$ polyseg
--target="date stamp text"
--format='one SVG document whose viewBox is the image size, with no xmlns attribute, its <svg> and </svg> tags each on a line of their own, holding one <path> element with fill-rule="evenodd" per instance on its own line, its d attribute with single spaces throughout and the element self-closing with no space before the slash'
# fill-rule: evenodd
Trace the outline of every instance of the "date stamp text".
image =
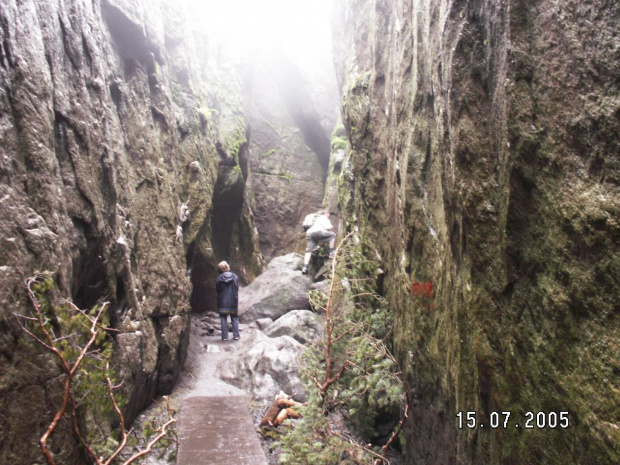
<svg viewBox="0 0 620 465">
<path fill-rule="evenodd" d="M 479 418 L 483 416 L 473 411 L 461 411 L 456 414 L 457 420 L 457 428 L 462 429 L 467 428 L 471 429 L 478 428 L 504 429 L 509 428 L 538 429 L 564 429 L 569 428 L 570 424 L 569 415 L 568 411 L 531 412 L 517 413 L 506 411 L 491 412 L 484 421 Z"/>
</svg>

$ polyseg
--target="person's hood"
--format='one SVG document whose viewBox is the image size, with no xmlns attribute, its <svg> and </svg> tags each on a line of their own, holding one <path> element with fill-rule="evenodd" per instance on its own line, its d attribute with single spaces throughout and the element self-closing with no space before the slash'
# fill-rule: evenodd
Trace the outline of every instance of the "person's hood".
<svg viewBox="0 0 620 465">
<path fill-rule="evenodd" d="M 235 276 L 232 272 L 228 271 L 223 273 L 219 276 L 218 280 L 225 282 L 229 282 L 234 281 Z"/>
</svg>

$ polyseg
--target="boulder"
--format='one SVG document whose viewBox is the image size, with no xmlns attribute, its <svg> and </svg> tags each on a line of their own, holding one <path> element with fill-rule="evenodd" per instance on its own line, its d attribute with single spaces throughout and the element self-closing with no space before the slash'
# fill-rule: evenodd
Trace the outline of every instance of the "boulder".
<svg viewBox="0 0 620 465">
<path fill-rule="evenodd" d="M 321 281 L 319 281 L 311 284 L 310 289 L 311 290 L 318 290 L 326 294 L 329 292 L 329 281 L 325 280 Z"/>
<path fill-rule="evenodd" d="M 265 334 L 270 337 L 274 337 L 289 336 L 303 344 L 309 344 L 318 338 L 322 338 L 324 332 L 322 319 L 314 312 L 307 310 L 293 310 L 280 318 L 264 330 Z"/>
<path fill-rule="evenodd" d="M 268 263 L 267 269 L 281 269 L 300 270 L 303 266 L 303 261 L 304 257 L 297 253 L 289 253 L 289 254 L 274 258 Z"/>
<path fill-rule="evenodd" d="M 308 295 L 310 280 L 299 271 L 294 269 L 294 259 L 288 260 L 280 257 L 271 261 L 266 270 L 244 289 L 239 298 L 239 312 L 241 321 L 247 323 L 266 317 L 275 320 L 293 309 L 310 309 Z"/>
<path fill-rule="evenodd" d="M 257 327 L 262 330 L 264 330 L 273 323 L 273 320 L 270 318 L 261 318 L 263 319 L 256 320 Z"/>
<path fill-rule="evenodd" d="M 294 339 L 288 336 L 284 336 L 276 338 L 264 339 L 257 338 L 258 342 L 254 344 L 246 351 L 240 352 L 233 362 L 228 361 L 219 365 L 218 370 L 221 379 L 230 384 L 247 391 L 254 399 L 271 402 L 276 394 L 281 390 L 289 394 L 295 394 L 295 398 L 300 401 L 305 401 L 305 392 L 299 374 L 297 359 L 304 351 L 305 347 Z"/>
</svg>

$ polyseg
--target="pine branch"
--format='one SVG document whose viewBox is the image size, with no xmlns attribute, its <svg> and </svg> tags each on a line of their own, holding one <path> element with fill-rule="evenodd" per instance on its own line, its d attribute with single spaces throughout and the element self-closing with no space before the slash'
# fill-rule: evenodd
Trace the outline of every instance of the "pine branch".
<svg viewBox="0 0 620 465">
<path fill-rule="evenodd" d="M 352 363 L 348 360 L 345 360 L 338 373 L 332 377 L 324 381 L 324 382 L 320 387 L 321 392 L 321 396 L 324 397 L 327 395 L 327 391 L 329 387 L 342 378 L 346 369 Z"/>
<path fill-rule="evenodd" d="M 335 251 L 332 263 L 332 270 L 331 268 L 332 276 L 325 310 L 326 312 L 326 319 L 327 339 L 325 344 L 324 353 L 326 364 L 325 379 L 324 386 L 326 382 L 328 387 L 333 383 L 327 383 L 331 376 L 331 363 L 332 365 L 331 357 L 332 335 L 333 327 L 332 318 L 332 302 L 334 291 L 337 259 L 340 251 L 348 239 L 352 235 L 351 231 L 339 244 Z M 322 389 L 322 395 L 323 397 L 326 391 Z"/>
<path fill-rule="evenodd" d="M 60 407 L 39 441 L 42 452 L 48 465 L 56 465 L 53 454 L 48 446 L 48 442 L 62 418 L 66 415 L 70 405 L 73 416 L 73 428 L 78 439 L 93 460 L 96 465 L 110 465 L 119 455 L 126 446 L 131 432 L 125 429 L 125 423 L 123 415 L 113 392 L 123 384 L 113 385 L 109 371 L 109 361 L 105 365 L 105 377 L 108 390 L 108 396 L 117 415 L 121 429 L 121 441 L 113 453 L 107 457 L 98 457 L 93 448 L 86 441 L 78 425 L 78 404 L 75 399 L 73 390 L 77 374 L 87 356 L 101 363 L 104 359 L 100 350 L 92 350 L 102 331 L 109 332 L 118 332 L 118 330 L 104 326 L 102 322 L 102 317 L 109 303 L 105 302 L 99 306 L 95 315 L 91 315 L 87 312 L 79 308 L 66 299 L 65 304 L 68 309 L 82 318 L 78 322 L 82 327 L 88 338 L 86 342 L 81 345 L 71 342 L 81 335 L 77 332 L 66 336 L 57 336 L 49 326 L 49 319 L 43 315 L 42 305 L 33 289 L 33 285 L 41 280 L 41 276 L 27 279 L 26 284 L 27 291 L 34 308 L 34 317 L 13 314 L 22 330 L 32 338 L 35 342 L 54 355 L 58 360 L 65 377 L 62 390 L 63 399 Z M 158 429 L 159 434 L 148 443 L 145 449 L 138 452 L 125 461 L 123 465 L 127 465 L 151 452 L 156 444 L 170 432 L 169 428 L 177 421 L 173 417 L 174 411 L 170 406 L 166 397 L 168 420 Z M 69 341 L 68 347 L 75 349 L 78 354 L 74 362 L 70 362 L 57 344 L 64 341 Z M 38 336 L 25 325 L 24 321 L 36 325 L 43 336 Z"/>
<path fill-rule="evenodd" d="M 73 405 L 73 423 L 74 431 L 79 440 L 82 445 L 93 459 L 97 465 L 101 463 L 93 450 L 83 437 L 78 424 L 77 405 L 74 400 Z"/>
</svg>

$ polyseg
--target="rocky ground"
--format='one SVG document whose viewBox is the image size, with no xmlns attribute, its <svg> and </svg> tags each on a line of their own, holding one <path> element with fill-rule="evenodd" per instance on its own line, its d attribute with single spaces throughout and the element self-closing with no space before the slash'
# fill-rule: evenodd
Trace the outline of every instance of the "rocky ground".
<svg viewBox="0 0 620 465">
<path fill-rule="evenodd" d="M 256 427 L 256 431 L 270 464 L 277 464 L 277 451 L 271 452 L 272 440 L 264 438 L 258 431 L 258 425 L 274 396 L 281 390 L 303 400 L 303 387 L 297 371 L 296 358 L 304 349 L 304 344 L 321 335 L 321 326 L 317 315 L 308 310 L 307 294 L 310 284 L 309 280 L 300 274 L 301 258 L 297 253 L 274 259 L 269 265 L 266 271 L 250 285 L 240 290 L 241 340 L 221 341 L 219 316 L 212 312 L 192 317 L 190 339 L 186 364 L 182 372 L 180 381 L 169 398 L 171 404 L 177 411 L 177 419 L 184 415 L 180 408 L 184 398 L 195 396 L 245 396 Z M 152 406 L 140 415 L 134 426 L 139 434 L 164 413 L 164 401 Z M 174 464 L 174 444 L 167 450 L 160 450 L 141 463 L 152 465 Z"/>
<path fill-rule="evenodd" d="M 187 360 L 179 384 L 169 398 L 172 405 L 177 411 L 177 418 L 182 417 L 181 405 L 184 398 L 196 396 L 245 396 L 247 404 L 257 429 L 256 433 L 260 440 L 270 464 L 277 464 L 277 455 L 270 453 L 269 448 L 273 442 L 264 438 L 258 431 L 258 425 L 267 408 L 267 404 L 255 400 L 244 390 L 236 387 L 221 380 L 218 374 L 218 365 L 231 363 L 243 353 L 257 336 L 258 329 L 246 324 L 241 325 L 241 341 L 221 341 L 219 329 L 212 335 L 208 335 L 204 330 L 204 320 L 209 317 L 195 315 L 192 319 L 192 326 Z M 162 416 L 164 403 L 161 402 L 152 406 L 140 416 L 135 426 L 139 431 L 143 431 L 145 423 Z M 170 446 L 170 450 L 163 451 L 153 454 L 141 463 L 152 465 L 168 465 L 176 462 L 169 460 L 170 452 L 177 447 Z"/>
</svg>

